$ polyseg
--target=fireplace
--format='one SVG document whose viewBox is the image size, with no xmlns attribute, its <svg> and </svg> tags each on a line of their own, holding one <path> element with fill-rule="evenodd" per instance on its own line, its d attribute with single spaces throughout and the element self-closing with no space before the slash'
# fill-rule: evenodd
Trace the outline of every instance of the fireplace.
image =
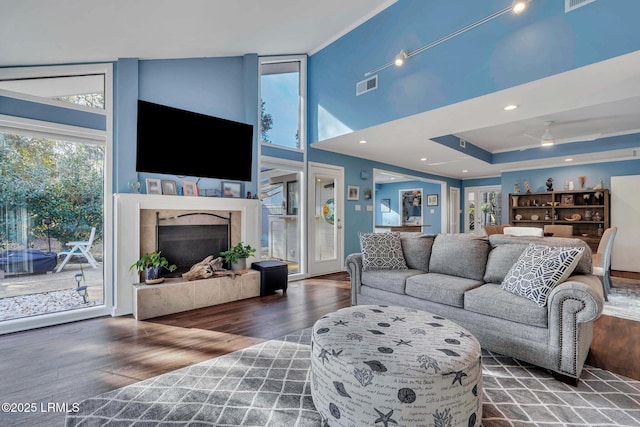
<svg viewBox="0 0 640 427">
<path fill-rule="evenodd" d="M 170 264 L 175 264 L 177 268 L 173 272 L 165 271 L 164 277 L 179 277 L 193 266 L 209 256 L 219 257 L 221 252 L 229 249 L 231 240 L 231 213 L 225 216 L 209 212 L 191 212 L 161 217 L 160 212 L 156 212 L 156 250 L 161 252 Z M 212 221 L 216 222 L 222 220 L 222 223 L 208 223 Z"/>
<path fill-rule="evenodd" d="M 169 195 L 126 194 L 120 193 L 115 195 L 114 222 L 115 226 L 113 280 L 113 315 L 131 314 L 133 310 L 133 296 L 131 285 L 140 282 L 140 277 L 136 270 L 128 268 L 143 254 L 157 250 L 157 216 L 168 219 L 161 222 L 162 226 L 179 226 L 222 225 L 230 227 L 230 238 L 225 250 L 241 241 L 254 247 L 260 246 L 260 200 L 250 199 L 211 197 L 192 197 Z M 233 218 L 230 220 L 222 219 L 217 216 Z"/>
</svg>

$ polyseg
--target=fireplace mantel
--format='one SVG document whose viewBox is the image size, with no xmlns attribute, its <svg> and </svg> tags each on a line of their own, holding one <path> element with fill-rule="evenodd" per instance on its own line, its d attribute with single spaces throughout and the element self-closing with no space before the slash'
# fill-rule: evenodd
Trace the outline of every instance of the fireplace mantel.
<svg viewBox="0 0 640 427">
<path fill-rule="evenodd" d="M 260 200 L 250 199 L 156 195 L 125 193 L 114 194 L 114 264 L 114 305 L 112 315 L 117 316 L 131 314 L 133 310 L 133 297 L 132 284 L 139 282 L 139 277 L 135 270 L 129 272 L 129 267 L 140 257 L 140 211 L 147 209 L 209 211 L 228 211 L 240 213 L 241 241 L 256 248 L 260 247 L 259 225 L 260 221 Z"/>
</svg>

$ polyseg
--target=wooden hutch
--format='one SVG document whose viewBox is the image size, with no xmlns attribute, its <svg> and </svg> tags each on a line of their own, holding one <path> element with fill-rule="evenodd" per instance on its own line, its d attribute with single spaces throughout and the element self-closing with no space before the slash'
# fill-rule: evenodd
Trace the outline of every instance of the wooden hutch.
<svg viewBox="0 0 640 427">
<path fill-rule="evenodd" d="M 603 232 L 610 227 L 610 194 L 608 189 L 590 190 L 567 190 L 546 192 L 514 193 L 509 194 L 509 222 L 514 226 L 530 226 L 543 228 L 547 224 L 557 224 L 572 225 L 574 237 L 581 239 L 588 243 L 595 254 Z"/>
</svg>

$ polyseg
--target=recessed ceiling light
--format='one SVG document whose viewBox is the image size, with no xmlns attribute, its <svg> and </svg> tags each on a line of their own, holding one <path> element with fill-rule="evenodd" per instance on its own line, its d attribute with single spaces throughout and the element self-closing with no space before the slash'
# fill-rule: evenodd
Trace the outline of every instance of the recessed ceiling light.
<svg viewBox="0 0 640 427">
<path fill-rule="evenodd" d="M 566 157 L 565 162 L 569 162 L 575 160 L 572 158 L 567 158 Z"/>
<path fill-rule="evenodd" d="M 461 173 L 466 173 L 469 171 L 465 169 L 461 171 L 463 172 Z"/>
<path fill-rule="evenodd" d="M 420 161 L 427 161 L 427 157 L 422 157 L 421 159 L 420 157 Z"/>
<path fill-rule="evenodd" d="M 508 104 L 510 105 L 506 105 L 503 109 L 506 111 L 511 111 L 517 109 L 519 106 L 515 104 Z"/>
<path fill-rule="evenodd" d="M 361 144 L 365 144 L 368 142 L 365 140 L 360 140 L 359 143 Z"/>
</svg>

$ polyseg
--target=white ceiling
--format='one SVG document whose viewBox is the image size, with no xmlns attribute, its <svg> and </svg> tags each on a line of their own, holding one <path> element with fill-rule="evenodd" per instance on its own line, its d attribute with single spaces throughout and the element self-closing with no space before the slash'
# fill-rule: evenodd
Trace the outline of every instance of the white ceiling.
<svg viewBox="0 0 640 427">
<path fill-rule="evenodd" d="M 320 2 L 285 0 L 111 0 L 107 1 L 69 0 L 1 0 L 0 5 L 0 39 L 11 42 L 0 43 L 0 66 L 109 61 L 130 57 L 145 59 L 235 56 L 251 53 L 262 55 L 312 54 L 396 1 L 394 0 L 324 0 Z M 444 135 L 455 135 L 493 153 L 537 147 L 546 121 L 555 121 L 550 130 L 558 143 L 591 140 L 600 137 L 640 132 L 640 51 L 625 56 L 478 98 L 315 143 L 315 147 L 429 173 L 460 179 L 501 175 L 502 171 L 566 165 L 565 157 L 492 165 L 430 140 Z M 572 155 L 576 163 L 632 158 L 640 149 L 640 137 L 636 152 L 631 149 Z M 502 108 L 512 102 L 521 107 L 507 113 Z M 418 159 L 423 156 L 428 158 L 424 163 Z M 368 144 L 358 144 L 364 138 Z"/>
<path fill-rule="evenodd" d="M 251 53 L 263 55 L 279 55 L 312 53 L 328 44 L 396 1 L 392 0 L 325 0 L 319 1 L 297 0 L 62 0 L 1 0 L 0 6 L 0 66 L 23 65 L 37 65 L 99 61 L 113 61 L 119 58 L 149 59 L 238 56 Z"/>
</svg>

